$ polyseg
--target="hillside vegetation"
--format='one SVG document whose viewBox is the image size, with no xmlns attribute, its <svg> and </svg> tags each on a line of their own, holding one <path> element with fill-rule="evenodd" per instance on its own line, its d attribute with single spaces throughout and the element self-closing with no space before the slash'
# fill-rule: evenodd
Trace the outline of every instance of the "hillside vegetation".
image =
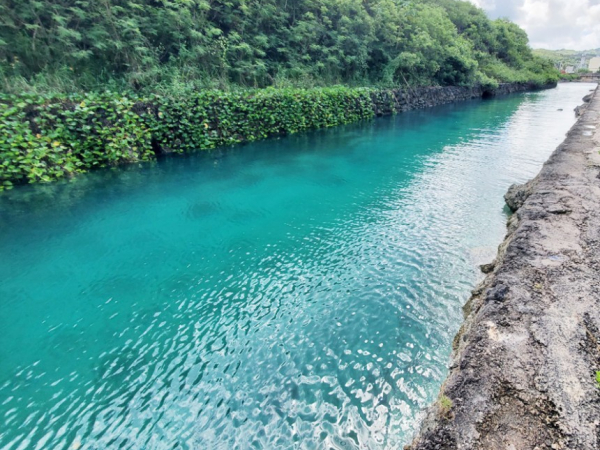
<svg viewBox="0 0 600 450">
<path fill-rule="evenodd" d="M 563 49 L 561 50 L 534 49 L 533 54 L 550 60 L 556 64 L 560 64 L 563 66 L 570 66 L 577 67 L 581 61 L 582 57 L 586 57 L 586 65 L 582 68 L 587 70 L 587 64 L 590 58 L 596 56 L 600 56 L 600 48 L 582 51 L 570 50 Z"/>
<path fill-rule="evenodd" d="M 400 0 L 0 0 L 0 82 L 5 93 L 90 91 L 110 89 L 155 92 L 175 92 L 182 86 L 208 87 L 228 90 L 240 87 L 310 87 L 340 84 L 355 86 L 444 85 L 495 85 L 499 82 L 532 81 L 541 84 L 556 80 L 557 74 L 551 63 L 532 54 L 526 33 L 513 23 L 503 20 L 490 21 L 483 11 L 466 2 L 451 0 L 404 1 Z"/>
<path fill-rule="evenodd" d="M 500 82 L 522 82 L 521 89 L 535 88 L 556 81 L 558 73 L 549 61 L 533 56 L 525 31 L 505 20 L 490 21 L 481 10 L 466 2 L 451 0 L 402 1 L 398 0 L 0 0 L 0 191 L 22 183 L 45 182 L 102 167 L 154 159 L 159 154 L 204 149 L 343 124 L 375 116 L 382 109 L 395 111 L 394 101 L 415 95 L 415 86 L 460 86 L 467 98 L 493 92 Z"/>
</svg>

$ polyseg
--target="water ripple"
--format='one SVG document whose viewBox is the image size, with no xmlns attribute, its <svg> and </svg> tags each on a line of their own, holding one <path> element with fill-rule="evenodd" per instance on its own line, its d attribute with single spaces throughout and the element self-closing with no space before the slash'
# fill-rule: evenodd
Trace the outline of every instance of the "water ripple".
<svg viewBox="0 0 600 450">
<path fill-rule="evenodd" d="M 22 188 L 0 195 L 0 273 L 0 328 L 0 449 L 55 449 L 396 449 L 407 443 L 424 408 L 433 400 L 446 373 L 451 340 L 461 321 L 461 307 L 478 277 L 475 262 L 492 256 L 506 229 L 502 196 L 509 184 L 533 177 L 575 119 L 570 112 L 590 87 L 577 83 L 554 90 L 485 102 L 470 102 L 211 153 L 201 153 L 138 168 L 92 173 L 66 183 Z"/>
</svg>

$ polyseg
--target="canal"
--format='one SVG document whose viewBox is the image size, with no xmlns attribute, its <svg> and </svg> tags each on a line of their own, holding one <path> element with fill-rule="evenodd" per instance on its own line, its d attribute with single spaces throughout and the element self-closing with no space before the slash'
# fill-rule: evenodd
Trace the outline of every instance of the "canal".
<svg viewBox="0 0 600 450">
<path fill-rule="evenodd" d="M 523 183 L 535 175 L 575 121 L 573 109 L 595 84 L 561 84 L 557 89 L 443 106 L 346 126 L 82 175 L 68 182 L 21 187 L 0 194 L 0 449 L 272 449 L 397 449 L 410 440 L 424 409 L 435 399 L 446 372 L 453 338 L 462 322 L 462 306 L 480 276 L 476 265 L 491 261 L 505 233 L 507 213 L 502 196 L 512 182 Z"/>
</svg>

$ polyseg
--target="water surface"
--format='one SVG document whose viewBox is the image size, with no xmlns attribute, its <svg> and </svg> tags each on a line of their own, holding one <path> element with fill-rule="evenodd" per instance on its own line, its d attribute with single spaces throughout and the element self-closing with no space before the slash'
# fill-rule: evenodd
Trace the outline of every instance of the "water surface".
<svg viewBox="0 0 600 450">
<path fill-rule="evenodd" d="M 534 176 L 574 122 L 573 109 L 593 85 L 569 84 L 550 91 L 445 106 L 322 131 L 83 175 L 67 183 L 21 187 L 0 196 L 0 449 L 365 449 L 398 449 L 410 439 L 422 410 L 434 399 L 445 376 L 451 342 L 462 321 L 461 308 L 478 277 L 476 264 L 490 261 L 505 232 L 504 192 L 512 182 L 523 182 Z"/>
</svg>

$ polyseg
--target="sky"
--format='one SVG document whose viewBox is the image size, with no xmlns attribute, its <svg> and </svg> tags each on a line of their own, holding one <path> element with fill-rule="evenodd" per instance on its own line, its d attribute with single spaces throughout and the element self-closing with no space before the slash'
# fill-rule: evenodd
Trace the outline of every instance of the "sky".
<svg viewBox="0 0 600 450">
<path fill-rule="evenodd" d="M 600 48 L 600 0 L 469 0 L 486 11 L 491 18 L 506 17 L 521 26 L 529 34 L 530 44 L 533 48 L 585 50 Z"/>
</svg>

